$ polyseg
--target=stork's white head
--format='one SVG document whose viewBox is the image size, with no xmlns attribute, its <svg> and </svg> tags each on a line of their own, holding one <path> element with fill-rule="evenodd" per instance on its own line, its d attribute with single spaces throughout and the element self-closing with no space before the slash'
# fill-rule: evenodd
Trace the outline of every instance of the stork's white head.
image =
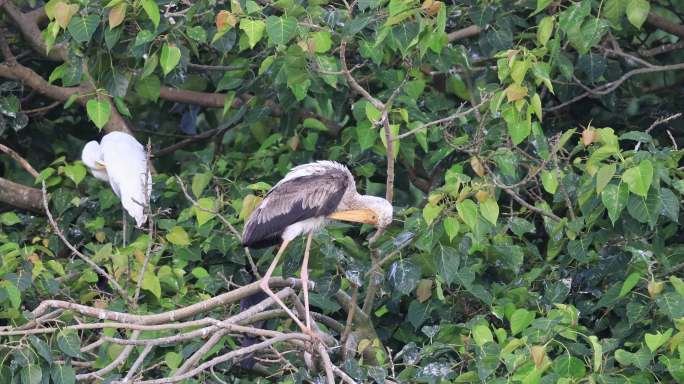
<svg viewBox="0 0 684 384">
<path fill-rule="evenodd" d="M 106 181 L 108 181 L 108 177 L 104 163 L 103 156 L 100 146 L 97 141 L 89 141 L 84 147 L 82 151 L 81 159 L 84 164 L 88 167 L 91 172 L 96 178 Z"/>
<path fill-rule="evenodd" d="M 374 196 L 367 196 L 363 196 L 363 203 L 365 207 L 371 210 L 378 216 L 378 220 L 377 227 L 384 229 L 389 226 L 392 222 L 393 216 L 393 208 L 391 204 L 386 199 Z"/>
</svg>

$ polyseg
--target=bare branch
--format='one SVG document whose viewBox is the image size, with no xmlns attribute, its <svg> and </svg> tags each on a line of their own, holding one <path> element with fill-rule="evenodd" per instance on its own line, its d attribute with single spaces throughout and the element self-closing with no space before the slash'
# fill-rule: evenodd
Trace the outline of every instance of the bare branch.
<svg viewBox="0 0 684 384">
<path fill-rule="evenodd" d="M 0 143 L 0 150 L 8 155 L 13 159 L 25 170 L 35 178 L 40 174 L 33 168 L 29 162 L 12 149 Z"/>
<path fill-rule="evenodd" d="M 660 16 L 653 12 L 650 12 L 647 19 L 648 23 L 665 31 L 672 34 L 684 39 L 684 25 L 676 24 L 661 16 Z"/>
<path fill-rule="evenodd" d="M 65 237 L 52 215 L 49 209 L 48 198 L 45 181 L 41 181 L 42 186 L 43 206 L 44 210 L 55 233 L 69 249 L 93 269 L 97 273 L 107 279 L 112 286 L 119 294 L 123 299 L 132 304 L 131 300 L 127 293 L 115 279 L 95 263 L 87 256 L 76 249 Z M 43 313 L 39 313 L 38 316 L 42 314 Z"/>
<path fill-rule="evenodd" d="M 682 113 L 678 113 L 665 117 L 663 117 L 659 118 L 650 125 L 645 131 L 645 133 L 649 133 L 655 128 L 660 125 L 665 124 L 669 122 L 682 116 Z M 634 151 L 638 151 L 641 145 L 641 141 L 635 145 Z M 673 138 L 672 140 L 675 148 L 677 147 L 676 143 Z M 666 132 L 671 135 L 669 131 Z"/>
<path fill-rule="evenodd" d="M 454 41 L 478 35 L 483 29 L 476 25 L 471 26 L 448 33 L 447 37 L 449 42 L 454 42 Z"/>
<path fill-rule="evenodd" d="M 489 100 L 488 98 L 483 98 L 480 103 L 464 111 L 460 111 L 451 115 L 447 117 L 426 123 L 407 132 L 400 134 L 392 140 L 399 140 L 414 134 L 419 131 L 427 128 L 434 125 L 444 124 L 449 123 L 459 118 L 464 117 L 477 110 Z"/>
<path fill-rule="evenodd" d="M 630 78 L 636 75 L 650 73 L 666 71 L 672 71 L 684 69 L 684 63 L 680 63 L 678 64 L 638 68 L 627 72 L 617 80 L 604 84 L 579 95 L 565 102 L 547 109 L 548 112 L 559 110 L 587 97 L 605 95 L 612 92 Z"/>
<path fill-rule="evenodd" d="M 41 191 L 38 189 L 26 186 L 0 177 L 0 203 L 7 204 L 22 209 L 38 213 L 42 213 Z"/>
</svg>

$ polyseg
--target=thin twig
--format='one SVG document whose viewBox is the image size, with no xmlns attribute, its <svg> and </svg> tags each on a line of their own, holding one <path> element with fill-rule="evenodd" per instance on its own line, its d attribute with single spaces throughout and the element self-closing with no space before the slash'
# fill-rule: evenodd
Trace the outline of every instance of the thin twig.
<svg viewBox="0 0 684 384">
<path fill-rule="evenodd" d="M 618 79 L 594 88 L 590 91 L 587 91 L 565 102 L 547 109 L 549 112 L 562 109 L 578 101 L 590 96 L 599 96 L 608 94 L 612 92 L 628 79 L 636 75 L 650 73 L 668 71 L 672 71 L 684 69 L 684 63 L 677 64 L 660 66 L 646 67 L 634 69 L 626 73 Z"/>
<path fill-rule="evenodd" d="M 480 103 L 464 111 L 460 112 L 460 111 L 447 117 L 429 122 L 424 124 L 409 131 L 396 136 L 393 140 L 399 140 L 414 134 L 419 131 L 434 125 L 449 123 L 454 120 L 464 117 L 472 113 L 477 110 L 489 100 L 488 98 L 483 98 Z"/>
<path fill-rule="evenodd" d="M 0 150 L 8 155 L 13 159 L 25 170 L 35 178 L 39 176 L 39 173 L 33 168 L 29 162 L 12 149 L 0 143 Z"/>
<path fill-rule="evenodd" d="M 187 199 L 193 204 L 193 206 L 201 211 L 213 214 L 228 227 L 230 231 L 237 239 L 239 243 L 242 243 L 242 236 L 232 224 L 217 210 L 210 210 L 203 207 L 190 195 L 185 185 L 180 177 L 176 174 L 176 179 L 182 191 Z M 255 264 L 250 251 L 247 247 L 243 247 L 244 251 L 246 255 L 251 268 L 257 279 L 261 279 L 261 275 L 259 274 L 258 269 Z"/>
<path fill-rule="evenodd" d="M 650 125 L 645 131 L 645 133 L 650 134 L 651 131 L 658 126 L 667 123 L 672 120 L 676 119 L 682 116 L 682 112 L 665 117 L 663 117 L 659 118 Z M 640 141 L 635 145 L 634 152 L 638 151 L 641 145 L 641 141 Z M 676 144 L 675 142 L 675 146 L 676 148 Z"/>
<path fill-rule="evenodd" d="M 90 266 L 95 271 L 100 275 L 107 279 L 109 283 L 110 283 L 123 299 L 124 299 L 130 304 L 134 304 L 127 293 L 115 279 L 95 263 L 87 256 L 76 249 L 66 238 L 57 224 L 50 211 L 49 208 L 47 193 L 45 181 L 41 181 L 42 186 L 43 206 L 49 221 L 55 233 L 70 250 Z"/>
</svg>

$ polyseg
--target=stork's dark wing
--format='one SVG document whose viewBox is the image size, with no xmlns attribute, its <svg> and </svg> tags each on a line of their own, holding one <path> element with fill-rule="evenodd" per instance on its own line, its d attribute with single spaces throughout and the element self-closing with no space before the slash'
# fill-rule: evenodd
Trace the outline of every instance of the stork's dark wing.
<svg viewBox="0 0 684 384">
<path fill-rule="evenodd" d="M 280 236 L 287 226 L 306 219 L 321 216 L 327 216 L 335 211 L 348 187 L 349 181 L 348 175 L 344 171 L 331 169 L 323 173 L 302 176 L 285 180 L 275 186 L 255 210 L 249 219 L 245 227 L 242 240 L 244 246 L 256 248 L 264 247 L 276 244 L 280 241 Z"/>
</svg>

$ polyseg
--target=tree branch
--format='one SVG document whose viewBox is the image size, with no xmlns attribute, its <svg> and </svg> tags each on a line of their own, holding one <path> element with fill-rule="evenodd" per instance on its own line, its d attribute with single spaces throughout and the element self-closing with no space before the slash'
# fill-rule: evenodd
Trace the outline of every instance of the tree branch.
<svg viewBox="0 0 684 384">
<path fill-rule="evenodd" d="M 601 96 L 612 92 L 630 78 L 636 75 L 650 73 L 680 70 L 684 69 L 684 63 L 677 64 L 646 67 L 634 69 L 627 72 L 618 79 L 589 90 L 565 102 L 547 109 L 548 112 L 559 110 L 587 97 L 594 96 Z"/>
<path fill-rule="evenodd" d="M 0 150 L 8 155 L 13 159 L 25 170 L 35 178 L 39 176 L 39 173 L 33 168 L 29 162 L 12 149 L 0 143 Z"/>
<path fill-rule="evenodd" d="M 667 32 L 677 36 L 684 40 L 684 25 L 677 24 L 672 22 L 664 17 L 660 16 L 653 12 L 650 12 L 647 18 L 647 22 L 652 25 Z"/>
<path fill-rule="evenodd" d="M 43 213 L 43 210 L 41 200 L 41 191 L 38 189 L 26 186 L 0 177 L 0 202 L 18 208 L 38 213 Z"/>
<path fill-rule="evenodd" d="M 42 20 L 45 14 L 44 10 L 42 7 L 27 13 L 22 13 L 16 5 L 11 1 L 7 1 L 2 4 L 2 8 L 9 17 L 12 20 L 33 50 L 50 59 L 56 61 L 64 61 L 68 54 L 66 45 L 56 45 L 48 52 L 45 44 L 43 40 L 41 31 L 38 25 L 38 21 Z"/>
<path fill-rule="evenodd" d="M 471 25 L 471 26 L 448 33 L 447 37 L 449 42 L 451 42 L 462 39 L 478 35 L 482 30 L 482 28 L 476 25 Z"/>
</svg>

